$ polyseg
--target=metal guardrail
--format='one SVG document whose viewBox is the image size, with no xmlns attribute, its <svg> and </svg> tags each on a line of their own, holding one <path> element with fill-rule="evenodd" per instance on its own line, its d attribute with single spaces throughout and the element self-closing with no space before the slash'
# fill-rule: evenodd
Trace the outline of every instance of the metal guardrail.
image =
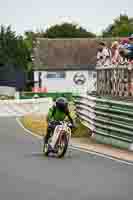
<svg viewBox="0 0 133 200">
<path fill-rule="evenodd" d="M 133 141 L 133 103 L 129 102 L 116 101 L 98 97 L 86 96 L 76 96 L 75 98 L 75 102 L 77 115 L 88 128 L 93 132 L 95 137 L 97 141 L 119 147 L 129 149 L 131 150 L 131 148 Z"/>
</svg>

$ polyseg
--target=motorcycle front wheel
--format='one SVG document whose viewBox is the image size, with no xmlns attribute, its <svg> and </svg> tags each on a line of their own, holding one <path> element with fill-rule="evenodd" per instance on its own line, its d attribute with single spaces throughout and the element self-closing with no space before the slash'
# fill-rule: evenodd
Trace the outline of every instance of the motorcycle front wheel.
<svg viewBox="0 0 133 200">
<path fill-rule="evenodd" d="M 58 140 L 57 147 L 58 145 L 57 150 L 57 157 L 60 158 L 64 157 L 65 154 L 67 150 L 68 146 L 68 140 L 66 134 L 67 133 L 62 133 L 64 134 L 61 134 Z"/>
</svg>

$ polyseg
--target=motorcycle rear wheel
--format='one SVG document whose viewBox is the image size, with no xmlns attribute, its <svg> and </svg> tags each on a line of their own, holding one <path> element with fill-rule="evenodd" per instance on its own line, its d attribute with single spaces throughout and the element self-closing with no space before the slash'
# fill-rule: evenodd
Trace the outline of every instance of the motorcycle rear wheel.
<svg viewBox="0 0 133 200">
<path fill-rule="evenodd" d="M 48 156 L 49 152 L 49 147 L 48 142 L 47 144 L 44 140 L 43 151 L 44 155 L 47 156 Z"/>
</svg>

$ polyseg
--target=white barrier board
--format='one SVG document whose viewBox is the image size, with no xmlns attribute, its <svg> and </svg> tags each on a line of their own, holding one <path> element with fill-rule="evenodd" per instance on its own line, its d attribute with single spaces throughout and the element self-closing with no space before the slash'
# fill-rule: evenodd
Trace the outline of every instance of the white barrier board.
<svg viewBox="0 0 133 200">
<path fill-rule="evenodd" d="M 49 109 L 53 104 L 52 98 L 41 98 L 37 99 L 26 99 L 20 100 L 22 99 L 10 100 L 0 100 L 0 117 L 16 117 L 23 116 L 25 115 L 34 113 L 47 114 L 47 113 Z"/>
</svg>

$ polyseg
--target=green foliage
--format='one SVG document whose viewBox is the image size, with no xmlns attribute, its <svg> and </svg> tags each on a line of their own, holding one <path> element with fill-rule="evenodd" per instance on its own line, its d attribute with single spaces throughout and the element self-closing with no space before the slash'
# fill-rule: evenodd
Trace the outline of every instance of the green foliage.
<svg viewBox="0 0 133 200">
<path fill-rule="evenodd" d="M 30 52 L 22 36 L 16 36 L 15 32 L 12 31 L 10 26 L 6 27 L 2 26 L 0 28 L 0 64 L 3 65 L 10 64 L 8 65 L 13 65 L 18 67 L 22 67 L 26 69 L 27 69 L 28 64 L 30 60 Z"/>
<path fill-rule="evenodd" d="M 25 44 L 30 51 L 32 50 L 33 46 L 34 37 L 34 33 L 31 31 L 27 31 L 27 33 L 26 31 L 24 35 L 25 37 L 24 41 L 25 43 Z"/>
<path fill-rule="evenodd" d="M 132 32 L 133 34 L 133 18 L 130 18 L 126 15 L 120 15 L 120 17 L 116 18 L 114 21 L 114 23 L 109 25 L 103 32 L 103 37 L 126 37 L 130 35 Z"/>
<path fill-rule="evenodd" d="M 92 33 L 87 31 L 83 28 L 82 27 L 78 27 L 77 25 L 69 23 L 64 23 L 60 25 L 56 25 L 52 26 L 48 29 L 46 31 L 44 35 L 45 37 L 52 38 L 80 38 L 95 37 L 95 34 Z"/>
</svg>

